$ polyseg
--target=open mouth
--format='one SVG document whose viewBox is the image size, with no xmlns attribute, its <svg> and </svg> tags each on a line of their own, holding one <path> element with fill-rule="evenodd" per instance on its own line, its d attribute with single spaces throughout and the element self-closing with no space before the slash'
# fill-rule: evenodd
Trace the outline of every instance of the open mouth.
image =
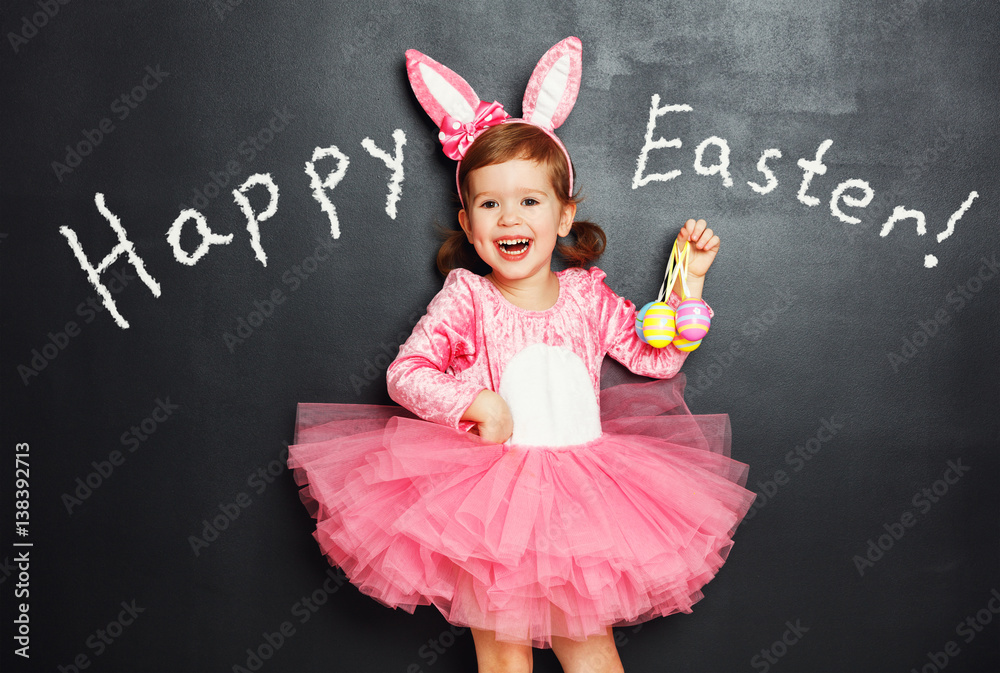
<svg viewBox="0 0 1000 673">
<path fill-rule="evenodd" d="M 511 238 L 494 241 L 501 253 L 510 258 L 517 258 L 525 254 L 530 247 L 531 240 L 527 238 Z"/>
</svg>

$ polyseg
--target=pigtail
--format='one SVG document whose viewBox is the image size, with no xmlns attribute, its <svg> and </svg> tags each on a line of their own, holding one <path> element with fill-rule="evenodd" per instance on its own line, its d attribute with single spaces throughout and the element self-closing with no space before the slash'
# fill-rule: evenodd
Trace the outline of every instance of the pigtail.
<svg viewBox="0 0 1000 673">
<path fill-rule="evenodd" d="M 450 271 L 456 268 L 463 268 L 482 275 L 487 273 L 491 270 L 479 257 L 471 243 L 469 243 L 465 232 L 460 229 L 452 229 L 439 225 L 437 230 L 443 240 L 436 257 L 436 265 L 441 274 L 447 276 Z"/>
<path fill-rule="evenodd" d="M 438 251 L 436 258 L 437 267 L 442 275 L 446 275 L 455 268 L 463 267 L 467 268 L 465 263 L 468 257 L 467 240 L 464 231 L 458 230 L 443 230 L 444 239 Z"/>
<path fill-rule="evenodd" d="M 562 242 L 557 243 L 556 250 L 569 266 L 580 267 L 597 260 L 606 249 L 607 237 L 601 226 L 588 221 L 575 221 L 572 226 L 570 236 L 575 239 L 570 245 Z"/>
</svg>

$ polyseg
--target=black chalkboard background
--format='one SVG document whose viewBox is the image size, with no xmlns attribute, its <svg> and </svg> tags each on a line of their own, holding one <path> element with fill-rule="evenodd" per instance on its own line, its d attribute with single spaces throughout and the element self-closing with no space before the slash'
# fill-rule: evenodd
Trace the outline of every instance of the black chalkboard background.
<svg viewBox="0 0 1000 673">
<path fill-rule="evenodd" d="M 2 666 L 5 671 L 467 671 L 475 669 L 473 640 L 428 606 L 411 615 L 379 605 L 330 571 L 310 534 L 313 527 L 284 463 L 298 401 L 388 403 L 383 370 L 442 281 L 434 266 L 434 224 L 454 221 L 453 170 L 406 81 L 403 52 L 414 47 L 454 68 L 487 100 L 497 99 L 516 115 L 531 69 L 546 49 L 569 34 L 583 40 L 583 84 L 576 107 L 559 133 L 573 155 L 585 200 L 580 215 L 606 227 L 610 247 L 600 263 L 615 291 L 641 304 L 656 295 L 673 237 L 686 217 L 705 217 L 724 241 L 704 291 L 717 314 L 711 333 L 682 369 L 694 412 L 731 414 L 734 457 L 749 463 L 759 504 L 737 533 L 735 551 L 694 612 L 615 631 L 628 671 L 983 671 L 1000 669 L 1000 425 L 998 421 L 998 118 L 1000 7 L 994 1 L 642 2 L 315 2 L 208 0 L 169 2 L 5 1 L 2 16 L 2 410 Z M 123 256 L 101 276 L 129 328 L 120 327 L 103 305 L 60 228 L 70 227 L 95 265 L 114 248 L 118 238 L 95 203 L 100 193 L 161 293 L 157 298 Z M 183 208 L 197 208 L 215 234 L 233 237 L 190 265 L 177 262 L 166 234 Z M 280 193 L 276 214 L 260 224 L 261 264 L 232 191 L 254 173 L 269 174 Z M 335 240 L 305 169 L 315 149 L 332 145 L 350 159 L 342 180 L 330 191 L 341 233 Z M 644 176 L 679 169 L 678 178 L 632 187 L 655 93 L 663 104 L 692 107 L 658 117 L 653 138 L 680 139 L 682 147 L 651 150 Z M 404 181 L 395 219 L 386 213 L 390 169 L 361 146 L 364 137 L 391 153 L 395 129 L 405 132 Z M 848 225 L 830 211 L 831 192 L 849 179 L 867 181 L 875 195 L 867 207 L 841 207 L 861 222 Z M 726 140 L 732 183 L 695 171 L 697 146 L 711 136 Z M 818 206 L 799 200 L 804 168 L 825 140 L 832 140 L 806 193 Z M 895 205 L 925 213 L 925 236 L 910 218 L 879 236 Z M 779 184 L 765 195 L 757 161 L 771 147 L 782 153 L 767 162 Z M 27 604 L 29 660 L 16 655 L 20 604 Z M 268 192 L 260 185 L 247 192 L 254 213 L 266 209 Z M 189 220 L 180 244 L 191 255 L 202 240 Z M 536 651 L 536 671 L 558 670 L 552 651 Z M 17 454 L 28 464 L 27 499 L 16 482 Z M 19 507 L 29 502 L 27 537 L 16 536 Z M 709 144 L 700 163 L 718 164 L 720 146 Z M 321 179 L 338 165 L 328 156 L 315 162 Z M 948 217 L 973 200 L 945 239 Z"/>
</svg>

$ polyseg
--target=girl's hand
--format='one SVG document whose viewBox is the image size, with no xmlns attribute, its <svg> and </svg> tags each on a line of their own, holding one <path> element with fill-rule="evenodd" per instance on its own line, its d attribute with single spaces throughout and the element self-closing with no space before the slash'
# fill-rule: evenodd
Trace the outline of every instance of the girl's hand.
<svg viewBox="0 0 1000 673">
<path fill-rule="evenodd" d="M 472 430 L 486 441 L 492 443 L 502 443 L 506 441 L 512 436 L 513 422 L 509 407 L 504 399 L 498 394 L 485 388 L 477 396 L 473 402 L 463 415 L 461 420 L 469 420 L 477 423 L 476 427 Z"/>
<path fill-rule="evenodd" d="M 671 291 L 683 297 L 701 299 L 704 285 L 704 277 L 712 263 L 718 251 L 720 240 L 707 225 L 705 220 L 688 219 L 677 236 L 678 249 L 682 250 L 686 242 L 690 241 L 691 245 L 687 257 L 688 263 L 686 280 L 688 293 L 683 295 L 682 279 L 679 275 Z"/>
<path fill-rule="evenodd" d="M 719 248 L 720 240 L 707 225 L 706 221 L 702 219 L 698 220 L 688 219 L 678 235 L 678 248 L 683 249 L 684 242 L 690 239 L 691 247 L 688 253 L 688 266 L 689 278 L 693 276 L 699 278 L 704 277 L 715 258 Z"/>
</svg>

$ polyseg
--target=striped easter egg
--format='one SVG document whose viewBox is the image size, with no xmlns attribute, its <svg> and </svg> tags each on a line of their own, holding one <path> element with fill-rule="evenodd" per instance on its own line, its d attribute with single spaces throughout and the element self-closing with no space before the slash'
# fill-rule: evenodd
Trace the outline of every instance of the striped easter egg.
<svg viewBox="0 0 1000 673">
<path fill-rule="evenodd" d="M 657 302 L 653 301 L 647 303 L 636 313 L 635 328 L 636 333 L 643 342 L 647 342 L 643 332 L 643 320 L 646 314 L 647 310 Z"/>
<path fill-rule="evenodd" d="M 703 340 L 689 341 L 678 335 L 672 341 L 673 345 L 679 350 L 686 352 L 690 352 L 698 348 L 701 344 Z"/>
<path fill-rule="evenodd" d="M 707 304 L 700 299 L 688 299 L 680 303 L 676 312 L 676 326 L 677 334 L 688 342 L 699 341 L 709 332 L 710 320 Z"/>
<path fill-rule="evenodd" d="M 659 348 L 667 346 L 674 338 L 676 334 L 675 323 L 675 312 L 673 308 L 662 302 L 656 302 L 646 310 L 643 321 L 643 335 L 647 343 L 654 347 Z"/>
</svg>

